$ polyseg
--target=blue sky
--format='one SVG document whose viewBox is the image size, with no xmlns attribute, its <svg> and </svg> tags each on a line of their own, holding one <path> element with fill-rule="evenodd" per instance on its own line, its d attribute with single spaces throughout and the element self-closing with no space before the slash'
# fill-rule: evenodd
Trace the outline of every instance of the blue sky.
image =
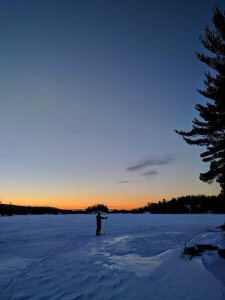
<svg viewBox="0 0 225 300">
<path fill-rule="evenodd" d="M 212 11 L 216 4 L 220 9 L 225 7 L 224 1 L 70 1 L 23 1 L 0 1 L 1 54 L 0 83 L 0 135 L 1 139 L 0 158 L 1 172 L 0 188 L 2 201 L 23 204 L 50 205 L 61 207 L 81 207 L 98 202 L 103 202 L 111 206 L 135 207 L 143 205 L 148 202 L 180 195 L 201 193 L 218 194 L 219 188 L 217 184 L 210 185 L 203 183 L 198 179 L 199 173 L 207 169 L 207 165 L 201 162 L 199 155 L 201 149 L 190 146 L 174 133 L 174 129 L 191 129 L 191 121 L 195 115 L 194 104 L 205 101 L 196 91 L 203 86 L 203 74 L 205 67 L 195 58 L 195 52 L 202 49 L 199 38 L 206 24 L 211 24 Z M 129 171 L 130 166 L 144 164 L 140 170 Z"/>
</svg>

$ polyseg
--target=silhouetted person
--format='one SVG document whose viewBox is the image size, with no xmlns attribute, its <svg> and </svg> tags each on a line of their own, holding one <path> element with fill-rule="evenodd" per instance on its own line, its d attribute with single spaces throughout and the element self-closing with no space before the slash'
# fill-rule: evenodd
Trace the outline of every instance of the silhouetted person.
<svg viewBox="0 0 225 300">
<path fill-rule="evenodd" d="M 96 226 L 97 224 L 96 231 L 96 235 L 101 235 L 101 221 L 102 219 L 106 219 L 109 217 L 103 217 L 101 216 L 101 212 L 98 212 L 97 216 L 96 217 Z"/>
</svg>

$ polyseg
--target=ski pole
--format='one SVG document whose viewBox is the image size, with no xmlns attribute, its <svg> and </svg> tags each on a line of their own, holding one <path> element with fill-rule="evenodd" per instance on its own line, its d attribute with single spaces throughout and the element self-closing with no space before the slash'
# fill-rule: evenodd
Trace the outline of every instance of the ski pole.
<svg viewBox="0 0 225 300">
<path fill-rule="evenodd" d="M 106 231 L 108 218 L 107 218 L 105 223 L 105 227 L 104 234 L 105 236 Z"/>
</svg>

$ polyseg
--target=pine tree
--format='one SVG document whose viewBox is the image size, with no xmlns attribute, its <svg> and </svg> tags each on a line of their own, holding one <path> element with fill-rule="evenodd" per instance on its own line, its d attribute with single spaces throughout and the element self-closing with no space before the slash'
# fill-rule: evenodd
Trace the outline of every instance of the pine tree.
<svg viewBox="0 0 225 300">
<path fill-rule="evenodd" d="M 225 11 L 216 8 L 214 12 L 212 20 L 215 28 L 211 30 L 206 26 L 204 37 L 199 37 L 203 45 L 210 53 L 210 56 L 203 53 L 197 53 L 197 58 L 213 70 L 211 74 L 208 70 L 205 74 L 205 78 L 204 82 L 205 86 L 204 90 L 197 90 L 201 95 L 208 99 L 206 105 L 197 104 L 195 107 L 199 114 L 200 118 L 195 118 L 192 122 L 192 130 L 188 132 L 175 130 L 188 144 L 201 146 L 205 146 L 205 150 L 201 155 L 203 162 L 209 162 L 210 166 L 208 171 L 200 174 L 200 180 L 209 183 L 215 181 L 219 183 L 221 188 L 221 194 L 225 196 Z"/>
</svg>

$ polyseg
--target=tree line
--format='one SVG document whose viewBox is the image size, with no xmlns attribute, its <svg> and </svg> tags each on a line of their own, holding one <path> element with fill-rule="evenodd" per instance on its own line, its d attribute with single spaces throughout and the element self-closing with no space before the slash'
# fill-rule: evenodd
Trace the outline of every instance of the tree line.
<svg viewBox="0 0 225 300">
<path fill-rule="evenodd" d="M 21 206 L 10 204 L 0 204 L 0 215 L 3 216 L 22 215 L 34 215 L 51 214 L 55 214 L 53 215 L 60 214 L 68 214 L 72 212 L 69 210 L 62 210 L 57 208 L 49 207 L 41 207 L 25 206 Z"/>
<path fill-rule="evenodd" d="M 132 210 L 131 213 L 144 213 L 148 212 L 154 214 L 172 214 L 205 213 L 225 213 L 225 203 L 223 195 L 216 196 L 196 195 L 190 195 L 174 198 L 168 201 L 164 199 L 156 203 L 148 203 L 146 206 Z"/>
<path fill-rule="evenodd" d="M 0 204 L 0 216 L 25 215 L 34 215 L 49 214 L 53 215 L 64 214 L 87 214 L 96 213 L 99 211 L 106 213 L 112 213 L 116 214 L 120 213 L 125 214 L 129 213 L 136 214 L 148 213 L 155 214 L 172 214 L 205 213 L 225 213 L 225 200 L 223 195 L 216 196 L 196 195 L 190 195 L 174 198 L 168 201 L 164 199 L 155 203 L 149 202 L 146 206 L 137 208 L 131 210 L 119 209 L 109 209 L 108 205 L 102 204 L 97 204 L 90 206 L 83 210 L 66 210 L 50 207 L 43 207 L 21 206 L 14 205 L 8 204 Z"/>
</svg>

